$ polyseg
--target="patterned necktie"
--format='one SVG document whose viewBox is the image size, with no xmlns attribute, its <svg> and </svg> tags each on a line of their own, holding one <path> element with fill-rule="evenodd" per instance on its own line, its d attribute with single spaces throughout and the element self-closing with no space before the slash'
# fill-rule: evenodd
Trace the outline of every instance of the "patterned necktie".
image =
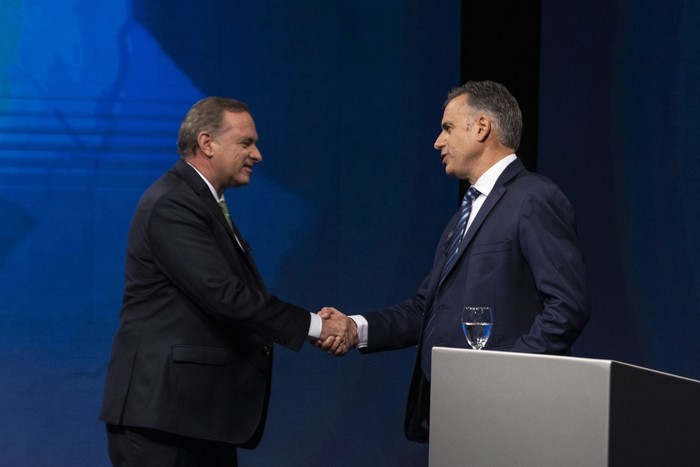
<svg viewBox="0 0 700 467">
<path fill-rule="evenodd" d="M 219 201 L 219 205 L 229 226 L 233 232 L 233 227 L 228 208 L 225 200 L 223 198 Z"/>
<path fill-rule="evenodd" d="M 465 235 L 466 228 L 472 208 L 473 201 L 481 194 L 475 187 L 471 186 L 468 190 L 463 199 L 459 217 L 451 236 L 446 259 L 442 269 L 434 299 L 423 331 L 423 335 L 421 341 L 421 364 L 423 372 L 426 378 L 430 381 L 431 363 L 431 351 L 435 344 L 435 324 L 434 319 L 437 314 L 435 307 L 437 303 L 443 281 L 451 269 L 459 255 L 461 243 Z"/>
<path fill-rule="evenodd" d="M 239 237 L 240 235 L 237 230 L 232 223 L 230 215 L 225 199 L 222 198 L 218 203 L 223 213 L 227 223 L 232 231 L 238 245 L 243 250 L 246 255 L 249 253 L 247 248 L 245 248 L 240 238 Z"/>
</svg>

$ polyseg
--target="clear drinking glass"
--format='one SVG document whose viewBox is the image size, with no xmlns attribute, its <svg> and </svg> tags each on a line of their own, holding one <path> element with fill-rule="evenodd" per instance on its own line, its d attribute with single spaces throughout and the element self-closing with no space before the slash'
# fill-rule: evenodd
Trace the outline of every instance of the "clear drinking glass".
<svg viewBox="0 0 700 467">
<path fill-rule="evenodd" d="M 472 348 L 480 351 L 486 344 L 490 335 L 491 329 L 493 323 L 491 307 L 485 306 L 469 306 L 464 308 L 462 315 L 462 328 L 467 341 Z"/>
</svg>

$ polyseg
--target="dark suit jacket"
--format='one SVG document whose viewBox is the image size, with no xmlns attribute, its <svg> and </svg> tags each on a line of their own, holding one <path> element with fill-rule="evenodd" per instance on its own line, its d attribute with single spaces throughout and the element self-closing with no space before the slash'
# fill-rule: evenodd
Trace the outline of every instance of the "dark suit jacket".
<svg viewBox="0 0 700 467">
<path fill-rule="evenodd" d="M 253 261 L 238 245 L 212 193 L 198 174 L 181 159 L 145 192 L 138 205 L 132 223 L 127 248 L 125 289 L 120 325 L 115 338 L 107 375 L 101 419 L 110 424 L 151 428 L 200 439 L 222 441 L 253 448 L 258 443 L 264 424 L 270 384 L 273 341 L 298 351 L 307 336 L 310 319 L 309 311 L 281 301 L 267 293 Z"/>
<path fill-rule="evenodd" d="M 583 259 L 577 244 L 573 210 L 568 200 L 550 180 L 527 171 L 517 158 L 503 172 L 477 214 L 462 243 L 461 254 L 443 283 L 440 294 L 435 296 L 449 241 L 457 220 L 457 213 L 451 220 L 440 239 L 432 270 L 412 299 L 384 311 L 365 314 L 369 327 L 367 352 L 402 348 L 418 344 L 419 350 L 408 398 L 405 427 L 408 439 L 424 442 L 428 440 L 429 383 L 424 377 L 420 365 L 420 340 L 424 317 L 435 300 L 436 345 L 460 348 L 469 347 L 461 328 L 461 309 L 465 306 L 493 306 L 494 323 L 486 349 L 508 351 L 555 354 L 566 354 L 588 320 L 589 308 L 585 284 Z"/>
</svg>

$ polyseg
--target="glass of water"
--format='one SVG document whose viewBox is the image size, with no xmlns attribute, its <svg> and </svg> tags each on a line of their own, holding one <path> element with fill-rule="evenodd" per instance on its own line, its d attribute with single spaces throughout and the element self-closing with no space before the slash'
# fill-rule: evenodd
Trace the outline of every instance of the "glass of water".
<svg viewBox="0 0 700 467">
<path fill-rule="evenodd" d="M 488 340 L 493 322 L 492 315 L 492 311 L 491 307 L 483 306 L 469 306 L 464 308 L 462 315 L 462 328 L 468 343 L 473 349 L 480 350 L 485 346 Z"/>
</svg>

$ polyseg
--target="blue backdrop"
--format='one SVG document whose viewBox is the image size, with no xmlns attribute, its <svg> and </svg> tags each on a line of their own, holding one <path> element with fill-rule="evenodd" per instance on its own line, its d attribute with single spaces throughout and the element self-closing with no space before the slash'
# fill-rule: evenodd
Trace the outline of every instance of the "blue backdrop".
<svg viewBox="0 0 700 467">
<path fill-rule="evenodd" d="M 134 0 L 129 2 L 10 0 L 0 6 L 0 466 L 108 466 L 104 429 L 97 419 L 105 371 L 121 300 L 125 241 L 132 213 L 141 192 L 176 160 L 175 143 L 179 123 L 192 102 L 213 93 L 238 98 L 251 105 L 265 159 L 250 186 L 227 193 L 229 204 L 273 293 L 312 309 L 331 304 L 349 313 L 381 308 L 411 295 L 430 266 L 436 239 L 456 206 L 457 185 L 445 176 L 432 144 L 439 131 L 442 101 L 449 88 L 459 84 L 459 1 L 203 1 Z M 698 330 L 700 164 L 696 155 L 700 106 L 700 7 L 687 2 L 599 0 L 584 3 L 544 0 L 543 5 L 538 169 L 559 183 L 576 207 L 593 303 L 593 319 L 575 348 L 577 355 L 620 360 L 700 379 Z M 261 446 L 240 456 L 243 466 L 268 466 L 363 465 L 407 466 L 425 464 L 426 449 L 402 439 L 403 411 L 414 350 L 333 359 L 309 347 L 297 353 L 277 348 L 269 422 Z"/>
<path fill-rule="evenodd" d="M 192 103 L 207 95 L 226 95 L 248 102 L 257 124 L 264 161 L 249 187 L 228 191 L 228 203 L 249 243 L 271 291 L 313 310 L 329 304 L 349 312 L 380 308 L 412 294 L 431 264 L 433 244 L 456 205 L 457 186 L 446 178 L 434 148 L 445 92 L 459 81 L 459 2 L 452 1 L 430 6 L 421 2 L 234 1 L 178 2 L 155 0 L 112 2 L 17 0 L 0 5 L 0 139 L 0 304 L 0 466 L 47 466 L 108 465 L 104 427 L 97 419 L 105 370 L 121 303 L 125 242 L 133 209 L 145 188 L 176 161 L 175 145 L 179 123 Z M 427 450 L 402 439 L 403 410 L 414 354 L 412 350 L 362 358 L 354 353 L 337 360 L 309 346 L 297 354 L 281 348 L 276 352 L 270 414 L 264 439 L 257 451 L 240 453 L 243 466 L 314 466 L 334 458 L 336 465 L 422 465 Z"/>
<path fill-rule="evenodd" d="M 700 380 L 700 312 L 700 234 L 700 131 L 700 31 L 696 26 L 700 20 L 700 3 L 693 2 L 598 0 L 584 3 L 544 1 L 542 21 L 540 128 L 538 170 L 557 180 L 574 202 L 586 255 L 593 310 L 592 320 L 576 347 L 580 355 L 616 359 Z"/>
</svg>

